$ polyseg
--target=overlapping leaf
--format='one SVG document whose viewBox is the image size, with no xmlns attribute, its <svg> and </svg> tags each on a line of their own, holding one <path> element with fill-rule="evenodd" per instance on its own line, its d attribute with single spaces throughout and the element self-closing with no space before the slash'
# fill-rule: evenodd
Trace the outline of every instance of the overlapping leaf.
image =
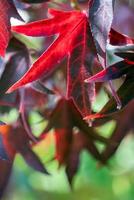
<svg viewBox="0 0 134 200">
<path fill-rule="evenodd" d="M 0 99 L 1 99 L 6 96 L 5 95 L 6 90 L 14 83 L 28 70 L 29 64 L 29 53 L 27 47 L 21 42 L 15 38 L 13 37 L 10 41 L 7 51 L 9 53 L 9 57 L 8 61 L 5 66 L 2 74 L 0 80 Z M 10 55 L 11 53 L 11 57 Z"/>
<path fill-rule="evenodd" d="M 14 159 L 17 153 L 21 154 L 29 166 L 38 171 L 49 174 L 38 157 L 33 151 L 31 145 L 34 143 L 29 134 L 30 127 L 28 123 L 28 114 L 34 108 L 40 109 L 41 113 L 45 113 L 44 105 L 47 99 L 46 95 L 52 94 L 51 90 L 47 89 L 42 81 L 46 80 L 55 70 L 64 58 L 68 56 L 67 75 L 67 89 L 65 99 L 61 99 L 54 110 L 52 108 L 55 103 L 52 103 L 51 110 L 53 110 L 46 128 L 40 139 L 53 128 L 54 132 L 56 148 L 56 152 L 55 156 L 60 165 L 65 165 L 67 176 L 70 183 L 79 168 L 80 153 L 85 149 L 96 159 L 104 163 L 111 157 L 124 137 L 130 130 L 134 129 L 133 122 L 134 114 L 133 109 L 134 87 L 134 66 L 133 49 L 134 39 L 128 37 L 112 29 L 110 30 L 113 17 L 113 8 L 114 0 L 91 0 L 89 13 L 90 17 L 89 22 L 86 13 L 78 11 L 65 11 L 49 10 L 51 18 L 31 23 L 21 26 L 16 26 L 12 28 L 13 31 L 27 35 L 36 37 L 53 35 L 55 38 L 54 42 L 49 47 L 28 70 L 29 60 L 29 55 L 28 50 L 25 45 L 13 37 L 7 51 L 10 55 L 0 79 L 0 105 L 9 102 L 10 106 L 12 105 L 20 110 L 19 120 L 13 125 L 0 126 L 0 159 L 4 159 L 8 161 L 0 160 L 1 175 L 0 188 L 0 196 L 3 193 L 9 177 Z M 91 103 L 94 97 L 94 82 L 103 82 L 122 77 L 125 76 L 123 83 L 117 92 L 122 104 L 123 110 L 118 111 L 113 97 L 111 98 L 101 111 L 95 115 L 91 115 Z M 10 37 L 10 17 L 17 15 L 14 5 L 12 0 L 9 1 L 5 0 L 0 2 L 0 7 L 2 15 L 0 21 L 2 25 L 0 30 L 1 42 L 0 54 L 3 56 Z M 117 123 L 110 140 L 111 143 L 103 137 L 97 134 L 93 127 L 88 127 L 87 123 L 82 118 L 81 113 L 88 120 L 93 118 L 99 118 L 100 124 L 104 124 L 108 120 L 114 119 Z M 115 46 L 115 54 L 125 59 L 92 76 L 92 68 L 99 64 L 96 58 L 97 53 L 104 68 L 106 61 L 106 45 L 108 40 L 111 45 Z M 26 84 L 32 82 L 31 87 L 27 87 L 13 94 L 17 94 L 13 105 L 9 96 L 4 94 L 8 87 L 14 84 L 7 92 L 10 92 Z M 96 141 L 103 142 L 106 146 L 101 155 L 95 144 Z M 20 2 L 31 3 L 42 3 L 47 0 L 20 0 Z M 96 123 L 93 122 L 94 127 L 97 123 L 96 119 Z M 102 116 L 106 117 L 101 121 Z M 27 70 L 27 74 L 23 75 Z"/>
<path fill-rule="evenodd" d="M 20 125 L 16 125 L 16 127 L 12 127 L 11 125 L 7 125 L 5 126 L 1 126 L 0 129 L 0 134 L 2 135 L 3 139 L 3 143 L 6 150 L 7 155 L 8 155 L 10 163 L 11 162 L 13 162 L 14 158 L 16 154 L 16 153 L 20 153 L 24 158 L 27 163 L 34 169 L 41 172 L 48 174 L 48 173 L 38 157 L 32 150 L 31 147 L 30 140 L 24 128 Z"/>
<path fill-rule="evenodd" d="M 117 92 L 118 95 L 121 101 L 123 107 L 130 101 L 134 98 L 133 93 L 130 92 L 134 89 L 133 80 L 134 74 L 133 49 L 134 39 L 128 37 L 119 33 L 112 29 L 110 33 L 110 41 L 112 45 L 120 45 L 116 47 L 115 48 L 115 54 L 123 58 L 124 60 L 121 61 L 114 64 L 103 70 L 91 77 L 90 77 L 84 81 L 87 82 L 103 82 L 119 78 L 124 75 L 126 75 L 126 79 Z M 85 118 L 86 119 L 96 118 L 103 117 L 114 112 L 118 110 L 114 98 L 111 98 L 111 99 L 102 110 L 98 113 L 94 115 L 90 115 Z M 128 46 L 123 46 L 126 45 Z"/>
<path fill-rule="evenodd" d="M 111 29 L 110 36 L 110 44 L 118 46 L 118 48 L 115 48 L 115 54 L 119 56 L 124 58 L 126 60 L 117 63 L 111 66 L 110 66 L 106 69 L 105 69 L 97 74 L 91 77 L 88 78 L 90 79 L 86 79 L 86 82 L 102 82 L 118 78 L 124 74 L 126 74 L 132 71 L 133 65 L 132 58 L 131 59 L 130 56 L 130 52 L 132 57 L 133 52 L 132 53 L 133 46 L 131 46 L 133 43 L 134 45 L 134 39 L 128 37 L 128 36 L 121 34 L 113 29 Z M 130 45 L 130 46 L 124 47 L 123 45 Z M 124 54 L 127 53 L 128 51 L 128 54 Z M 124 50 L 126 52 L 123 52 Z M 123 48 L 121 47 L 123 46 Z M 131 49 L 131 52 L 130 51 Z M 123 53 L 123 56 L 122 54 Z"/>
<path fill-rule="evenodd" d="M 64 165 L 66 166 L 66 170 L 70 183 L 78 168 L 79 162 L 79 158 L 80 152 L 84 149 L 91 153 L 92 156 L 96 159 L 102 162 L 103 162 L 99 153 L 95 145 L 95 141 L 99 141 L 105 143 L 109 142 L 104 138 L 96 133 L 92 127 L 88 127 L 87 123 L 83 120 L 79 112 L 75 106 L 72 100 L 69 100 L 61 99 L 58 103 L 56 107 L 51 114 L 49 122 L 43 134 L 43 135 L 47 133 L 53 128 L 54 130 L 56 142 L 56 156 L 55 156 L 59 162 L 60 165 Z"/>
<path fill-rule="evenodd" d="M 53 16 L 52 18 L 35 22 L 21 26 L 12 27 L 12 30 L 26 35 L 33 36 L 47 36 L 57 34 L 59 34 L 52 44 L 31 67 L 27 73 L 15 84 L 7 91 L 10 92 L 30 82 L 34 81 L 38 79 L 42 76 L 46 77 L 54 71 L 58 63 L 66 56 L 68 56 L 67 83 L 67 98 L 73 97 L 75 103 L 79 110 L 84 116 L 90 113 L 90 102 L 93 97 L 94 93 L 94 88 L 93 84 L 86 85 L 83 80 L 91 74 L 91 65 L 94 61 L 94 56 L 96 56 L 95 48 L 92 39 L 87 18 L 84 13 L 78 11 L 74 11 L 66 12 L 54 10 L 49 10 L 49 13 Z"/>
<path fill-rule="evenodd" d="M 118 95 L 122 102 L 122 107 L 125 107 L 134 97 L 134 93 L 132 92 L 134 88 L 134 69 L 132 66 L 132 71 L 127 75 L 125 80 L 124 82 L 119 89 L 117 93 L 118 93 Z M 89 119 L 107 117 L 109 115 L 113 114 L 115 112 L 120 111 L 117 108 L 116 101 L 115 103 L 114 98 L 111 98 L 108 102 L 100 112 L 92 115 L 90 115 L 85 118 L 86 120 Z"/>
<path fill-rule="evenodd" d="M 122 34 L 113 29 L 112 28 L 109 34 L 110 44 L 113 45 L 121 46 L 122 45 L 134 44 L 134 39 L 127 36 L 128 35 Z"/>
<path fill-rule="evenodd" d="M 134 64 L 129 64 L 128 62 L 122 61 L 120 62 L 119 62 L 111 66 L 110 66 L 106 69 L 91 77 L 85 80 L 85 82 L 89 82 L 87 83 L 94 82 L 104 82 L 110 80 L 116 79 L 119 78 L 125 74 L 127 74 L 133 72 Z"/>
</svg>

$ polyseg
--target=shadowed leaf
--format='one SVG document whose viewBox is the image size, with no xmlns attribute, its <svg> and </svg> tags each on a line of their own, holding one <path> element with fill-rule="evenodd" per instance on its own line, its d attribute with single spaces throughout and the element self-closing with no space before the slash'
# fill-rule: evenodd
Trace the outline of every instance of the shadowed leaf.
<svg viewBox="0 0 134 200">
<path fill-rule="evenodd" d="M 89 22 L 91 26 L 91 29 L 92 33 L 95 43 L 97 51 L 98 54 L 103 67 L 105 67 L 106 59 L 106 46 L 108 38 L 109 33 L 110 31 L 113 18 L 113 9 L 115 0 L 91 0 L 89 6 Z"/>
<path fill-rule="evenodd" d="M 116 114 L 116 127 L 114 131 L 113 132 L 112 136 L 109 138 L 111 142 L 108 146 L 107 145 L 105 149 L 102 153 L 102 156 L 106 163 L 110 158 L 111 158 L 117 149 L 124 137 L 132 130 L 134 130 L 134 125 L 133 121 L 134 115 L 134 100 L 132 100 L 125 108 L 123 111 Z"/>
<path fill-rule="evenodd" d="M 119 97 L 121 100 L 122 104 L 122 108 L 124 108 L 134 97 L 134 93 L 132 92 L 134 87 L 134 70 L 132 67 L 132 71 L 127 75 L 125 80 L 123 84 L 121 86 L 117 92 Z M 108 102 L 100 112 L 92 115 L 87 116 L 85 119 L 85 120 L 98 118 L 107 117 L 107 116 L 119 111 L 117 108 L 116 101 L 115 103 L 114 98 L 111 98 Z"/>
<path fill-rule="evenodd" d="M 90 83 L 95 82 L 103 82 L 119 78 L 125 74 L 127 74 L 131 72 L 132 70 L 133 72 L 134 67 L 134 63 L 133 65 L 131 64 L 126 63 L 128 62 L 123 61 L 116 63 L 115 64 L 110 66 L 102 71 L 89 78 L 84 81 L 88 83 L 92 82 Z"/>
<path fill-rule="evenodd" d="M 4 161 L 5 160 L 0 160 L 0 198 L 2 198 L 3 194 L 4 193 L 9 180 L 12 168 L 12 162 Z"/>
</svg>

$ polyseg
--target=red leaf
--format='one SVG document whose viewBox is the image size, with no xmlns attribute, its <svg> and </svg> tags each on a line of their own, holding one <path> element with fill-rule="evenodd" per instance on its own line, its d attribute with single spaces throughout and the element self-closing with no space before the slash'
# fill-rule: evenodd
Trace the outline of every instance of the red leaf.
<svg viewBox="0 0 134 200">
<path fill-rule="evenodd" d="M 128 35 L 122 34 L 113 29 L 112 28 L 109 35 L 110 39 L 110 44 L 113 45 L 123 45 L 130 44 L 134 44 L 134 39 L 127 36 Z"/>
<path fill-rule="evenodd" d="M 133 62 L 132 58 L 130 60 L 130 52 L 128 55 L 127 53 L 125 60 L 114 64 L 105 69 L 98 73 L 92 76 L 85 80 L 85 82 L 90 83 L 96 82 L 100 82 L 109 81 L 113 79 L 120 78 L 122 75 L 130 73 L 133 73 L 134 62 Z M 110 44 L 115 45 L 119 45 L 119 47 L 114 49 L 118 52 L 114 54 L 121 56 L 122 55 L 121 52 L 123 50 L 128 51 L 133 49 L 133 45 L 130 45 L 134 43 L 134 39 L 128 37 L 119 33 L 113 29 L 111 29 L 110 36 Z M 113 87 L 110 82 L 110 87 L 112 90 L 112 94 L 116 101 L 117 105 L 118 109 L 119 108 L 122 106 L 122 102 L 120 100 Z M 89 119 L 93 117 L 93 115 L 88 115 L 90 116 L 85 117 L 85 119 Z M 129 46 L 121 47 L 121 45 L 127 45 L 129 44 Z M 98 119 L 100 116 L 98 113 L 96 116 Z M 125 51 L 123 55 L 124 57 L 125 55 Z M 132 57 L 132 52 L 131 53 L 131 57 Z M 101 116 L 102 117 L 102 114 Z"/>
<path fill-rule="evenodd" d="M 68 153 L 68 157 L 66 157 L 66 173 L 70 184 L 72 185 L 72 180 L 78 169 L 80 160 L 80 154 L 82 150 L 86 150 L 90 153 L 91 153 L 94 158 L 98 160 L 102 161 L 99 152 L 94 144 L 90 138 L 85 135 L 85 134 L 81 132 L 76 132 L 78 133 L 73 134 L 73 137 L 72 142 L 70 146 L 70 151 Z"/>
<path fill-rule="evenodd" d="M 56 107 L 53 111 L 51 115 L 47 126 L 43 134 L 42 133 L 41 139 L 52 129 L 54 129 L 55 138 L 56 154 L 55 156 L 59 163 L 59 165 L 65 165 L 66 167 L 66 171 L 68 179 L 70 183 L 71 184 L 73 177 L 77 171 L 77 170 L 79 166 L 79 157 L 82 150 L 86 149 L 95 159 L 100 161 L 103 162 L 101 158 L 100 154 L 95 144 L 95 141 L 99 141 L 103 143 L 107 143 L 108 141 L 103 137 L 97 134 L 93 128 L 94 127 L 89 127 L 85 121 L 84 122 L 80 114 L 74 104 L 72 100 L 69 100 L 61 99 L 58 103 Z"/>
<path fill-rule="evenodd" d="M 97 149 L 94 143 L 94 141 L 99 140 L 100 142 L 107 143 L 107 140 L 101 136 L 96 133 L 92 127 L 88 127 L 88 124 L 84 121 L 83 120 L 80 114 L 74 104 L 72 100 L 69 100 L 61 99 L 58 103 L 56 107 L 51 114 L 49 122 L 45 130 L 45 134 L 53 128 L 55 133 L 56 143 L 56 158 L 58 159 L 60 166 L 61 164 L 65 164 L 68 162 L 68 158 L 71 152 L 72 144 L 75 133 L 75 129 L 77 128 L 83 136 L 80 137 L 83 138 L 87 138 L 83 141 L 87 141 L 86 145 L 82 146 L 84 148 L 88 149 L 93 156 L 94 157 L 99 160 L 101 160 L 101 157 L 100 157 Z"/>
<path fill-rule="evenodd" d="M 57 160 L 58 160 L 60 165 L 65 164 L 67 162 L 68 154 L 69 156 L 72 140 L 72 138 L 73 134 L 71 128 L 70 130 L 66 128 L 62 129 L 63 128 L 59 129 L 55 129 L 55 134 L 56 150 L 56 156 L 55 156 Z"/>
<path fill-rule="evenodd" d="M 10 19 L 11 17 L 15 17 L 21 20 L 22 20 L 19 16 L 19 14 L 17 12 L 13 2 L 12 1 L 12 0 L 8 1 L 10 0 L 3 0 L 1 1 L 0 2 L 0 12 L 1 10 L 0 19 L 0 25 L 1 23 L 0 30 L 0 56 L 4 56 L 5 54 L 6 48 L 7 48 L 10 37 Z"/>
<path fill-rule="evenodd" d="M 27 24 L 22 26 L 18 26 L 12 27 L 12 30 L 16 32 L 31 36 L 47 36 L 51 35 L 58 34 L 57 38 L 55 40 L 52 44 L 31 67 L 25 75 L 7 91 L 11 92 L 20 87 L 26 84 L 36 80 L 42 76 L 46 77 L 55 70 L 58 63 L 67 55 L 69 60 L 68 62 L 67 93 L 67 98 L 72 97 L 79 110 L 84 116 L 90 112 L 90 102 L 94 94 L 93 92 L 94 86 L 92 85 L 87 86 L 83 81 L 86 77 L 90 75 L 91 67 L 91 63 L 87 63 L 87 60 L 89 60 L 89 56 L 94 57 L 96 54 L 95 48 L 93 44 L 88 22 L 86 15 L 83 13 L 78 11 L 74 11 L 66 12 L 54 10 L 49 10 L 49 12 L 53 17 L 50 19 L 43 20 Z M 88 49 L 90 45 L 90 50 Z M 87 95 L 90 94 L 90 96 Z"/>
<path fill-rule="evenodd" d="M 73 148 L 77 151 L 83 151 L 81 150 L 85 149 L 97 160 L 102 161 L 98 150 L 95 145 L 91 138 L 86 134 L 80 131 L 80 132 L 75 133 L 73 136 L 73 141 L 72 148 Z"/>
<path fill-rule="evenodd" d="M 126 78 L 124 82 L 121 86 L 117 92 L 118 95 L 121 100 L 122 104 L 122 108 L 126 106 L 134 97 L 134 93 L 132 92 L 134 87 L 134 70 L 133 66 L 129 68 L 132 70 L 126 75 Z M 85 120 L 92 119 L 101 118 L 106 117 L 116 112 L 119 112 L 118 108 L 117 110 L 116 101 L 115 103 L 114 98 L 111 98 L 102 109 L 99 113 L 93 114 L 86 117 L 85 116 Z"/>
<path fill-rule="evenodd" d="M 115 79 L 119 78 L 123 75 L 128 73 L 130 69 L 131 70 L 133 67 L 134 69 L 134 65 L 131 65 L 124 61 L 119 61 L 121 62 L 116 63 L 113 65 L 112 65 L 96 74 L 93 76 L 85 80 L 85 82 L 89 83 L 92 82 L 104 82 L 106 81 Z"/>
<path fill-rule="evenodd" d="M 11 125 L 7 125 L 2 127 L 1 125 L 0 130 L 1 134 L 3 137 L 3 143 L 6 150 L 8 157 L 9 155 L 10 162 L 12 162 L 13 161 L 16 154 L 16 153 L 20 153 L 24 158 L 28 165 L 34 169 L 40 172 L 42 172 L 46 174 L 48 174 L 48 173 L 43 164 L 35 153 L 32 151 L 29 137 L 26 132 L 24 128 L 19 124 L 19 126 L 13 127 Z"/>
</svg>

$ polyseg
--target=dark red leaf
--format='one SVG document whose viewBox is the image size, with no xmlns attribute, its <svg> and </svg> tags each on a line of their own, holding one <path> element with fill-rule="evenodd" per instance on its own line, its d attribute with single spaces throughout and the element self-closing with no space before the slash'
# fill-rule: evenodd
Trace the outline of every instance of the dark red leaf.
<svg viewBox="0 0 134 200">
<path fill-rule="evenodd" d="M 106 147 L 102 154 L 102 156 L 105 161 L 105 162 L 114 154 L 122 140 L 131 130 L 134 130 L 134 125 L 133 121 L 134 115 L 134 100 L 132 100 L 125 108 L 123 111 L 116 114 L 116 126 L 115 130 L 114 130 L 112 135 L 109 139 L 111 142 Z"/>
<path fill-rule="evenodd" d="M 29 148 L 31 147 L 25 146 L 25 150 L 20 151 L 21 154 L 24 158 L 27 164 L 35 170 L 40 172 L 43 173 L 48 174 L 49 176 L 49 174 L 45 167 L 44 166 L 44 165 L 39 158 L 34 152 L 35 151 L 33 151 Z"/>
<path fill-rule="evenodd" d="M 0 198 L 2 198 L 3 194 L 4 193 L 10 177 L 12 166 L 12 162 L 11 162 L 0 160 Z"/>
<path fill-rule="evenodd" d="M 45 130 L 45 132 L 46 132 L 50 131 L 53 127 L 56 129 L 65 129 L 65 128 L 69 130 L 70 132 L 70 129 L 73 129 L 73 127 L 77 127 L 80 130 L 90 138 L 95 141 L 96 140 L 98 140 L 104 143 L 108 142 L 107 141 L 104 137 L 102 137 L 95 132 L 92 128 L 93 127 L 89 127 L 88 125 L 83 119 L 81 115 L 78 110 L 74 104 L 72 100 L 61 99 L 58 103 L 57 105 L 53 111 L 50 116 L 50 119 L 48 124 Z"/>
<path fill-rule="evenodd" d="M 29 137 L 26 132 L 24 128 L 19 124 L 19 127 L 17 124 L 16 127 L 13 127 L 9 125 L 1 127 L 0 128 L 1 133 L 3 137 L 3 143 L 10 160 L 12 161 L 16 153 L 20 153 L 24 158 L 26 162 L 27 162 L 29 166 L 38 171 L 43 173 L 48 174 L 48 173 L 44 166 L 36 154 L 32 151 Z"/>
<path fill-rule="evenodd" d="M 45 130 L 45 132 L 47 132 L 51 129 L 54 128 L 55 133 L 56 149 L 56 157 L 59 162 L 60 166 L 61 164 L 65 164 L 66 162 L 72 140 L 72 135 L 73 123 L 72 118 L 68 111 L 69 111 L 69 106 L 66 100 L 64 99 L 58 103 L 56 107 L 53 111 L 50 117 L 50 120 Z"/>
<path fill-rule="evenodd" d="M 131 65 L 124 61 L 120 61 L 120 62 L 113 64 L 115 65 L 110 66 L 102 71 L 89 78 L 84 81 L 88 83 L 92 82 L 90 83 L 95 82 L 104 82 L 110 80 L 116 79 L 121 77 L 123 75 L 128 73 L 134 69 L 131 68 L 134 68 L 134 65 L 131 64 Z"/>
<path fill-rule="evenodd" d="M 111 29 L 109 36 L 110 40 L 110 44 L 113 45 L 117 45 L 115 46 L 119 45 L 118 46 L 120 45 L 133 44 L 134 44 L 134 39 L 131 38 L 126 35 L 120 33 L 113 29 Z"/>
<path fill-rule="evenodd" d="M 134 88 L 134 70 L 132 67 L 132 71 L 127 75 L 125 80 L 123 84 L 121 86 L 117 92 L 119 97 L 121 100 L 122 104 L 122 108 L 126 106 L 134 97 L 134 93 L 132 92 Z M 116 101 L 115 103 L 114 98 L 111 98 L 108 102 L 100 112 L 92 115 L 87 116 L 85 119 L 85 120 L 98 118 L 107 117 L 107 116 L 119 111 L 117 108 Z"/>
<path fill-rule="evenodd" d="M 81 151 L 85 149 L 86 150 L 97 160 L 103 162 L 102 158 L 96 146 L 95 145 L 95 141 L 99 141 L 103 143 L 107 143 L 108 141 L 103 137 L 97 134 L 93 128 L 88 126 L 86 122 L 84 121 L 83 121 L 82 117 L 74 104 L 72 100 L 61 99 L 58 103 L 56 107 L 53 111 L 51 115 L 47 126 L 44 132 L 41 137 L 41 138 L 52 129 L 54 129 L 55 138 L 56 152 L 55 158 L 59 161 L 59 165 L 65 165 L 66 169 L 67 176 L 70 183 L 71 184 L 73 177 L 77 171 L 79 166 L 79 158 Z"/>
<path fill-rule="evenodd" d="M 59 165 L 61 165 L 66 164 L 70 151 L 71 146 L 72 142 L 72 138 L 73 134 L 71 128 L 70 130 L 66 128 L 62 129 L 62 128 L 60 129 L 55 129 L 55 135 L 56 151 L 56 156 L 55 156 L 59 163 Z"/>
<path fill-rule="evenodd" d="M 24 128 L 20 127 L 13 130 L 14 134 L 9 137 L 11 137 L 10 139 L 10 143 L 14 149 L 23 156 L 25 160 L 28 164 L 29 166 L 38 171 L 46 174 L 49 174 L 45 168 L 43 164 L 40 160 L 38 156 L 31 150 L 31 146 L 30 144 L 29 137 L 26 132 Z"/>
<path fill-rule="evenodd" d="M 92 127 L 88 127 L 87 123 L 83 120 L 80 114 L 74 104 L 72 100 L 69 100 L 61 99 L 58 103 L 56 107 L 51 114 L 49 122 L 42 136 L 52 129 L 54 129 L 56 149 L 56 153 L 55 157 L 58 161 L 60 166 L 61 165 L 65 165 L 66 166 L 66 170 L 70 184 L 74 174 L 75 174 L 78 168 L 79 160 L 79 153 L 84 149 L 88 150 L 94 158 L 102 162 L 103 162 L 99 153 L 94 143 L 95 141 L 99 141 L 105 143 L 109 142 L 105 139 L 105 138 L 97 134 Z M 79 134 L 77 133 L 80 132 Z"/>
<path fill-rule="evenodd" d="M 103 162 L 102 157 L 101 157 L 99 152 L 96 147 L 91 138 L 90 138 L 82 132 L 76 132 L 78 133 L 74 133 L 73 136 L 72 142 L 70 148 L 70 152 L 69 150 L 68 155 L 66 163 L 66 172 L 70 185 L 72 185 L 72 181 L 75 174 L 76 174 L 79 167 L 80 158 L 80 154 L 83 150 L 87 150 L 94 158 L 102 162 Z"/>
</svg>

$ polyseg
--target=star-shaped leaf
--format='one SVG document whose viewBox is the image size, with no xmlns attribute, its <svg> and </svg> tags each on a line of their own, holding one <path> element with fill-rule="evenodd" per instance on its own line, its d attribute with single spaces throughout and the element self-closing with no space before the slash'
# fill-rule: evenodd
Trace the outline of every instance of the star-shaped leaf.
<svg viewBox="0 0 134 200">
<path fill-rule="evenodd" d="M 41 137 L 41 138 L 52 129 L 54 129 L 55 138 L 56 150 L 56 154 L 55 156 L 59 163 L 59 165 L 65 165 L 69 181 L 71 184 L 72 179 L 76 172 L 78 168 L 79 162 L 79 156 L 81 151 L 85 149 L 96 159 L 102 162 L 104 161 L 101 158 L 100 154 L 95 144 L 95 141 L 99 141 L 103 143 L 108 143 L 108 140 L 101 136 L 97 134 L 93 128 L 92 127 L 88 127 L 88 124 L 84 121 L 83 121 L 82 117 L 74 104 L 72 100 L 61 99 L 58 103 L 57 105 L 50 116 L 50 118 L 47 126 L 44 132 Z"/>
<path fill-rule="evenodd" d="M 67 79 L 67 91 L 66 98 L 73 98 L 74 102 L 79 110 L 84 117 L 88 113 L 90 113 L 90 103 L 93 98 L 94 94 L 94 84 L 85 84 L 84 79 L 91 75 L 91 68 L 95 61 L 94 57 L 96 56 L 96 53 L 91 34 L 88 22 L 87 16 L 83 13 L 79 11 L 70 11 L 66 12 L 54 10 L 50 9 L 49 12 L 53 17 L 49 19 L 39 21 L 30 23 L 25 25 L 12 27 L 12 30 L 16 32 L 31 36 L 39 37 L 40 36 L 48 36 L 58 34 L 58 35 L 52 44 L 37 60 L 30 68 L 26 74 L 16 83 L 7 91 L 10 92 L 26 84 L 36 80 L 42 77 L 46 77 L 53 72 L 57 68 L 57 64 L 61 62 L 65 56 L 68 56 Z"/>
</svg>

